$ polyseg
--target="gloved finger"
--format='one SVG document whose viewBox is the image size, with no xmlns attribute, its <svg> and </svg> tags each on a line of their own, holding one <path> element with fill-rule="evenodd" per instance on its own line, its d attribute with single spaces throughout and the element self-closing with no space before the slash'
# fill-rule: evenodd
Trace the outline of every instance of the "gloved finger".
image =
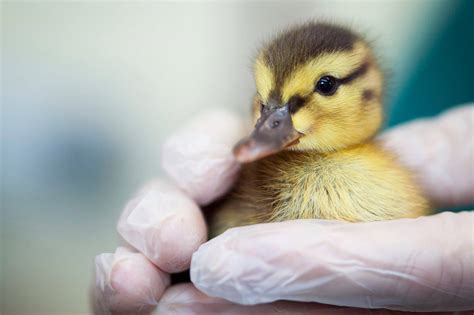
<svg viewBox="0 0 474 315">
<path fill-rule="evenodd" d="M 342 222 L 331 224 L 317 220 L 299 220 L 234 228 L 202 245 L 193 256 L 191 267 L 191 279 L 197 288 L 209 295 L 223 298 L 241 304 L 255 304 L 283 300 L 304 301 L 345 306 L 369 308 L 384 308 L 409 311 L 444 311 L 467 310 L 474 308 L 474 254 L 473 245 L 474 213 L 465 212 L 459 214 L 445 213 L 429 217 L 362 223 L 348 223 Z"/>
<path fill-rule="evenodd" d="M 213 201 L 227 192 L 235 181 L 240 166 L 233 157 L 232 148 L 245 133 L 244 124 L 238 116 L 222 111 L 215 111 L 199 115 L 191 122 L 167 139 L 162 149 L 162 165 L 165 171 L 174 182 L 200 205 L 206 205 Z"/>
<path fill-rule="evenodd" d="M 166 291 L 153 314 L 159 315 L 188 314 L 188 315 L 199 314 L 205 315 L 212 314 L 242 315 L 265 314 L 306 314 L 329 315 L 392 315 L 413 314 L 410 312 L 406 312 L 383 310 L 357 309 L 312 303 L 308 303 L 285 301 L 280 301 L 266 304 L 252 305 L 252 306 L 236 304 L 222 299 L 208 296 L 198 290 L 190 283 L 174 285 Z M 450 314 L 453 313 L 429 313 L 433 315 Z"/>
<path fill-rule="evenodd" d="M 158 301 L 170 282 L 170 278 L 168 274 L 159 269 L 141 254 L 133 252 L 123 247 L 118 247 L 115 253 L 104 253 L 97 256 L 95 260 L 96 279 L 94 294 L 96 313 L 102 314 L 117 313 L 137 313 L 150 311 L 156 307 Z"/>
<path fill-rule="evenodd" d="M 131 245 L 143 254 L 161 269 L 170 273 L 178 272 L 188 269 L 192 254 L 207 238 L 207 228 L 202 214 L 196 203 L 180 190 L 172 185 L 159 181 L 155 181 L 147 186 L 127 205 L 118 222 L 117 229 L 120 235 Z"/>
<path fill-rule="evenodd" d="M 468 205 L 474 203 L 474 105 L 470 104 L 450 110 L 436 118 L 417 120 L 395 128 L 383 134 L 381 138 L 385 143 L 386 147 L 397 152 L 402 162 L 414 171 L 427 194 L 430 199 L 442 206 Z"/>
</svg>

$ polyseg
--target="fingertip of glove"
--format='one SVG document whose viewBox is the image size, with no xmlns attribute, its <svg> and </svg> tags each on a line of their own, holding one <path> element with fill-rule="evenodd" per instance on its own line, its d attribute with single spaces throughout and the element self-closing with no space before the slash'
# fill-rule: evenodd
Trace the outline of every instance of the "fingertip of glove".
<svg viewBox="0 0 474 315">
<path fill-rule="evenodd" d="M 241 118 L 232 113 L 219 110 L 205 113 L 198 116 L 191 122 L 168 138 L 164 143 L 162 149 L 162 166 L 164 170 L 171 179 L 200 205 L 206 205 L 226 193 L 233 183 L 240 167 L 232 153 L 232 149 L 236 142 L 244 135 L 245 131 Z"/>
<path fill-rule="evenodd" d="M 201 211 L 197 204 L 184 193 L 173 185 L 158 181 L 148 186 L 148 191 L 143 191 L 131 202 L 127 206 L 118 222 L 117 229 L 120 235 L 131 245 L 141 252 L 160 268 L 168 272 L 179 272 L 188 268 L 190 263 L 192 253 L 207 239 L 207 228 Z"/>
</svg>

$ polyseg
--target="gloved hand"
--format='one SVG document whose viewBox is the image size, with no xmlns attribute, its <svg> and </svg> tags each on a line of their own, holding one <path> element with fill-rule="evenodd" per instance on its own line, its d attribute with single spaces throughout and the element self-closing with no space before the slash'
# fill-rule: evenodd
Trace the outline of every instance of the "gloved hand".
<svg viewBox="0 0 474 315">
<path fill-rule="evenodd" d="M 181 187 L 162 180 L 156 180 L 146 185 L 126 206 L 118 222 L 117 229 L 128 247 L 119 247 L 115 253 L 104 253 L 97 256 L 95 260 L 96 281 L 92 291 L 92 304 L 95 313 L 148 313 L 155 308 L 163 293 L 170 283 L 170 274 L 189 269 L 192 254 L 207 238 L 207 228 L 199 206 L 209 203 L 225 193 L 232 185 L 238 173 L 239 167 L 231 153 L 232 146 L 245 134 L 242 121 L 236 116 L 223 112 L 212 112 L 197 118 L 184 129 L 169 138 L 163 149 L 163 167 L 177 183 Z"/>
<path fill-rule="evenodd" d="M 404 310 L 464 310 L 474 308 L 474 213 L 444 214 L 424 218 L 364 223 L 351 223 L 316 220 L 302 220 L 235 228 L 204 244 L 195 252 L 206 236 L 205 224 L 197 204 L 206 204 L 225 193 L 234 181 L 238 168 L 230 153 L 230 148 L 243 135 L 242 124 L 232 116 L 223 113 L 204 116 L 171 138 L 164 147 L 164 167 L 180 189 L 170 184 L 156 183 L 149 186 L 128 204 L 118 224 L 119 234 L 139 252 L 120 249 L 114 254 L 101 254 L 96 259 L 96 284 L 95 299 L 100 309 L 125 312 L 152 311 L 162 314 L 203 313 L 265 313 L 278 311 L 284 313 L 354 313 L 354 310 L 312 303 L 280 302 L 251 306 L 236 305 L 220 298 L 243 304 L 267 303 L 281 299 L 370 308 L 386 308 Z M 414 169 L 430 198 L 445 206 L 474 202 L 473 167 L 474 106 L 466 106 L 451 111 L 435 119 L 418 121 L 394 129 L 381 137 L 388 147 L 397 151 L 406 165 Z M 182 284 L 166 289 L 169 283 L 168 273 L 187 269 L 193 252 L 191 277 L 195 286 L 213 298 L 200 292 L 191 284 Z"/>
</svg>

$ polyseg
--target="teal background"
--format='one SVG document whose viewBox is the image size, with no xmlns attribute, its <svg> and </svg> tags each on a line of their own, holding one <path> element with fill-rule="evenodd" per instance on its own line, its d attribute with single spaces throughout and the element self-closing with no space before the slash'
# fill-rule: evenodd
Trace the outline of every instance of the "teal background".
<svg viewBox="0 0 474 315">
<path fill-rule="evenodd" d="M 470 0 L 455 1 L 454 12 L 440 28 L 439 33 L 434 35 L 434 40 L 425 47 L 420 55 L 420 59 L 410 75 L 401 85 L 400 92 L 391 99 L 390 105 L 388 126 L 392 126 L 420 117 L 435 115 L 450 107 L 474 100 L 474 1 Z"/>
<path fill-rule="evenodd" d="M 451 107 L 474 100 L 474 1 L 468 0 L 456 1 L 454 13 L 440 29 L 433 42 L 425 47 L 421 58 L 411 74 L 401 86 L 400 92 L 391 99 L 387 128 L 404 122 L 421 117 L 433 116 Z M 454 208 L 436 210 L 439 212 L 448 210 L 456 212 L 474 209 L 474 205 L 467 205 Z"/>
</svg>

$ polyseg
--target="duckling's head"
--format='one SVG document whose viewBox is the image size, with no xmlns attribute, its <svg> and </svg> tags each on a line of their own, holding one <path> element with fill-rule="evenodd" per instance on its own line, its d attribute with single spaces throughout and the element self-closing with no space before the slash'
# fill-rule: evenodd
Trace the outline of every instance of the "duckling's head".
<svg viewBox="0 0 474 315">
<path fill-rule="evenodd" d="M 363 142 L 373 136 L 381 125 L 383 116 L 382 97 L 383 77 L 369 46 L 360 36 L 345 28 L 329 24 L 307 23 L 282 33 L 262 49 L 256 59 L 254 68 L 257 91 L 253 106 L 253 112 L 256 125 L 251 135 L 237 144 L 233 151 L 240 162 L 250 162 L 285 149 L 304 151 L 313 150 L 323 153 L 342 149 L 349 146 Z"/>
</svg>

